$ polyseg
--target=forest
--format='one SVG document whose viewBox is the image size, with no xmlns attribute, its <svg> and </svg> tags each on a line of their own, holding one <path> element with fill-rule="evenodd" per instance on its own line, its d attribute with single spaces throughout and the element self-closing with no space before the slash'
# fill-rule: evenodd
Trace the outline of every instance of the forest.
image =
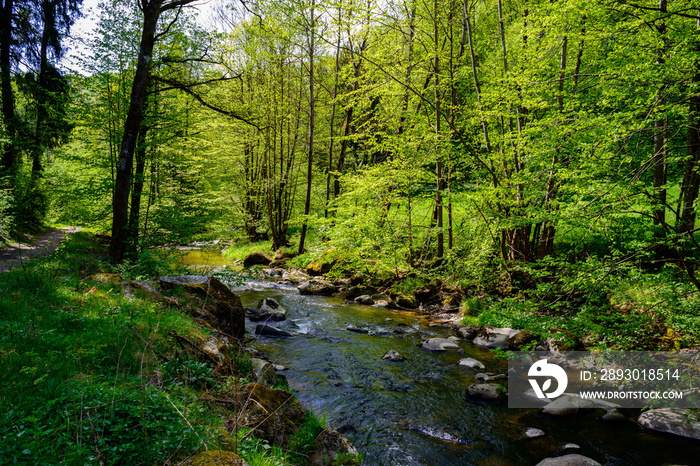
<svg viewBox="0 0 700 466">
<path fill-rule="evenodd" d="M 0 364 L 30 373 L 24 382 L 41 389 L 40 364 L 11 358 L 16 335 L 38 323 L 36 306 L 57 309 L 92 287 L 80 281 L 99 272 L 137 281 L 167 275 L 177 268 L 176 246 L 215 241 L 226 246 L 225 256 L 239 264 L 253 252 L 335 282 L 348 281 L 382 290 L 394 299 L 430 295 L 427 299 L 396 299 L 399 307 L 434 315 L 458 307 L 461 325 L 521 328 L 543 339 L 562 336 L 591 349 L 678 351 L 697 348 L 700 341 L 700 248 L 697 219 L 700 186 L 700 8 L 688 1 L 562 0 L 555 2 L 532 0 L 274 0 L 205 2 L 196 0 L 102 0 L 90 14 L 81 0 L 2 0 L 0 15 L 0 243 L 8 244 L 52 226 L 71 225 L 85 229 L 59 256 L 33 269 L 6 273 L 0 303 Z M 94 287 L 105 301 L 79 300 L 89 316 L 106 307 L 118 342 L 162 351 L 149 323 L 126 330 L 136 311 L 112 296 L 110 284 Z M 118 384 L 145 387 L 136 348 L 126 363 L 118 346 L 119 362 L 77 361 L 113 375 L 92 386 L 95 406 L 107 404 L 105 390 L 120 377 L 120 364 L 133 364 Z M 97 446 L 100 430 L 80 414 L 80 442 L 59 455 L 70 463 L 112 464 Z M 95 29 L 80 36 L 82 51 L 77 63 L 67 66 L 67 46 L 78 18 L 91 14 Z M 0 426 L 0 455 L 11 452 L 7 438 L 30 408 L 16 400 Z M 162 444 L 146 463 L 164 462 L 176 446 Z M 45 399 L 76 396 L 74 384 L 42 394 Z M 143 406 L 144 397 L 124 395 L 130 410 Z M 148 394 L 161 410 L 171 409 L 160 395 Z M 171 324 L 181 332 L 197 332 L 182 320 Z M 6 376 L 0 376 L 0 386 L 22 391 Z M 88 369 L 71 368 L 69 381 Z M 40 289 L 50 298 L 26 297 Z M 53 419 L 50 408 L 34 418 Z"/>
</svg>

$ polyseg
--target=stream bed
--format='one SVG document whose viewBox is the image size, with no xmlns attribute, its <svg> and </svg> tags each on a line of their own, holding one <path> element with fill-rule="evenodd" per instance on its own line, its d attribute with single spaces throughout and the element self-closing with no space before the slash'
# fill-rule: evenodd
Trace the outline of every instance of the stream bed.
<svg viewBox="0 0 700 466">
<path fill-rule="evenodd" d="M 341 431 L 364 455 L 365 465 L 477 465 L 482 466 L 535 465 L 544 458 L 559 455 L 563 446 L 571 442 L 581 447 L 577 452 L 605 465 L 700 465 L 700 443 L 643 432 L 634 421 L 610 424 L 599 420 L 600 413 L 568 418 L 549 418 L 538 416 L 537 410 L 511 409 L 502 404 L 468 402 L 463 395 L 476 372 L 458 368 L 460 358 L 473 357 L 487 366 L 485 372 L 504 373 L 508 365 L 492 353 L 468 342 L 460 342 L 463 354 L 456 351 L 432 352 L 420 348 L 421 339 L 454 335 L 450 329 L 432 325 L 430 320 L 417 314 L 343 302 L 340 298 L 300 295 L 293 285 L 264 280 L 252 280 L 241 286 L 230 288 L 241 297 L 243 306 L 255 308 L 263 298 L 274 298 L 288 310 L 287 320 L 272 325 L 296 333 L 294 338 L 258 337 L 252 346 L 266 353 L 271 362 L 289 367 L 283 373 L 300 401 L 319 416 L 327 419 L 330 426 Z M 188 253 L 189 264 L 196 263 L 207 257 L 206 267 L 226 265 L 217 251 L 194 257 Z M 403 362 L 392 362 L 380 359 L 389 350 L 396 350 L 408 359 Z M 542 429 L 546 436 L 534 439 L 523 439 L 527 427 Z M 247 320 L 247 330 L 252 336 L 256 324 Z M 350 325 L 369 332 L 358 333 L 347 330 Z"/>
<path fill-rule="evenodd" d="M 273 324 L 294 333 L 295 337 L 282 339 L 259 337 L 254 346 L 267 354 L 271 361 L 289 367 L 284 373 L 299 400 L 317 414 L 327 418 L 330 426 L 341 430 L 364 455 L 364 465 L 533 465 L 548 456 L 553 456 L 564 444 L 573 443 L 581 447 L 579 452 L 605 465 L 628 465 L 700 464 L 700 443 L 643 433 L 634 422 L 606 424 L 595 415 L 558 419 L 539 417 L 536 410 L 509 409 L 503 404 L 475 403 L 465 400 L 464 392 L 476 372 L 459 368 L 457 364 L 461 358 L 472 357 L 484 363 L 488 372 L 505 373 L 506 361 L 494 359 L 494 354 L 465 341 L 461 343 L 464 355 L 455 351 L 429 352 L 419 347 L 422 338 L 453 335 L 449 328 L 431 327 L 429 320 L 411 313 L 346 303 L 342 299 L 300 295 L 294 286 L 264 281 L 252 281 L 234 291 L 240 295 L 244 306 L 255 307 L 262 298 L 275 298 L 288 310 L 287 320 Z M 405 362 L 389 362 L 380 358 L 391 348 L 408 358 Z M 535 439 L 521 439 L 526 427 L 541 428 L 547 436 Z M 367 334 L 348 331 L 349 326 L 367 329 Z M 253 333 L 256 324 L 248 322 L 248 331 Z"/>
</svg>

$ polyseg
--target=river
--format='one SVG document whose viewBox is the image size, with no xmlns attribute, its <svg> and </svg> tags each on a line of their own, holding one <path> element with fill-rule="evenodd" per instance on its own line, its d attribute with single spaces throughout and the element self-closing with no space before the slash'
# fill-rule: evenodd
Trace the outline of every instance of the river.
<svg viewBox="0 0 700 466">
<path fill-rule="evenodd" d="M 287 320 L 274 324 L 297 335 L 292 338 L 258 338 L 253 345 L 267 354 L 272 362 L 289 367 L 284 373 L 299 400 L 318 415 L 326 417 L 330 426 L 342 431 L 364 455 L 364 465 L 533 465 L 571 442 L 581 447 L 577 452 L 606 465 L 625 465 L 700 464 L 700 443 L 644 433 L 632 422 L 607 424 L 595 414 L 563 419 L 539 417 L 536 410 L 509 409 L 505 405 L 468 402 L 463 395 L 475 372 L 458 368 L 459 358 L 472 357 L 484 363 L 488 372 L 505 373 L 506 361 L 495 359 L 492 353 L 467 342 L 460 343 L 464 354 L 455 351 L 429 352 L 419 347 L 422 338 L 436 336 L 446 337 L 453 334 L 449 329 L 432 326 L 430 321 L 416 314 L 347 303 L 343 299 L 300 295 L 294 286 L 271 281 L 253 280 L 240 287 L 232 287 L 246 307 L 255 307 L 262 298 L 275 298 L 288 310 Z M 380 358 L 391 348 L 408 358 L 405 362 L 389 362 Z M 536 439 L 522 439 L 526 427 L 541 428 L 547 435 Z M 366 329 L 366 334 L 348 331 L 348 326 Z M 255 323 L 247 322 L 249 332 L 253 334 Z"/>
</svg>

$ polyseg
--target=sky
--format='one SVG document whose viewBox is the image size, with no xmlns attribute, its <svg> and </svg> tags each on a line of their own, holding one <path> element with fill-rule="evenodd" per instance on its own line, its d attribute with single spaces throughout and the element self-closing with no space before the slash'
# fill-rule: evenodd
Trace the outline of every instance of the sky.
<svg viewBox="0 0 700 466">
<path fill-rule="evenodd" d="M 87 74 L 85 70 L 81 67 L 79 57 L 87 55 L 89 51 L 84 43 L 89 39 L 90 34 L 94 31 L 100 10 L 98 4 L 100 0 L 82 0 L 82 6 L 83 16 L 77 20 L 71 29 L 70 37 L 63 44 L 66 48 L 67 52 L 62 62 L 62 66 L 69 70 L 83 74 Z M 224 0 L 201 0 L 195 4 L 200 12 L 198 19 L 198 23 L 205 25 L 211 22 L 211 17 L 214 7 Z M 137 1 L 135 0 L 123 0 L 126 1 Z"/>
</svg>

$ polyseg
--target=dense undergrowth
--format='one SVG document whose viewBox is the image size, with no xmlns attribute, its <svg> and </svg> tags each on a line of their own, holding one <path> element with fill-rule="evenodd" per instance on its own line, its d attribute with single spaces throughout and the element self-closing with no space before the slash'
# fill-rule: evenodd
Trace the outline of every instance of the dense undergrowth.
<svg viewBox="0 0 700 466">
<path fill-rule="evenodd" d="M 403 254 L 398 260 L 392 249 L 376 243 L 373 254 L 363 253 L 361 249 L 342 248 L 337 242 L 321 240 L 315 235 L 314 240 L 306 253 L 289 260 L 286 265 L 304 268 L 317 261 L 334 264 L 326 277 L 332 279 L 355 276 L 374 286 L 381 286 L 399 294 L 411 295 L 416 289 L 430 284 L 460 297 L 464 324 L 472 325 L 488 325 L 529 330 L 543 336 L 576 335 L 589 349 L 648 350 L 675 350 L 700 345 L 700 295 L 689 281 L 685 272 L 672 261 L 660 264 L 654 262 L 652 252 L 643 249 L 631 240 L 612 242 L 605 238 L 591 237 L 586 241 L 562 241 L 554 255 L 533 263 L 504 262 L 484 238 L 469 244 L 467 249 L 458 245 L 440 262 L 428 261 L 411 264 Z M 230 258 L 242 260 L 249 252 L 262 251 L 273 257 L 269 242 L 262 241 L 257 243 L 235 242 L 226 253 Z"/>
<path fill-rule="evenodd" d="M 224 430 L 220 408 L 199 402 L 203 395 L 215 396 L 233 378 L 216 375 L 209 364 L 192 358 L 178 349 L 168 333 L 173 332 L 193 340 L 205 338 L 210 331 L 198 326 L 179 309 L 166 307 L 144 296 L 127 297 L 113 281 L 99 281 L 94 274 L 111 271 L 105 259 L 106 245 L 93 234 L 83 232 L 75 235 L 50 257 L 33 261 L 21 268 L 0 275 L 0 457 L 5 464 L 174 464 L 194 453 L 208 449 L 236 450 L 252 465 L 287 464 L 299 463 L 313 438 L 325 426 L 312 415 L 300 429 L 293 451 L 282 451 L 240 429 L 237 434 Z M 235 383 L 244 382 L 250 375 L 250 358 L 241 353 L 234 363 L 238 371 Z M 168 265 L 151 257 L 131 269 L 138 275 Z"/>
</svg>

